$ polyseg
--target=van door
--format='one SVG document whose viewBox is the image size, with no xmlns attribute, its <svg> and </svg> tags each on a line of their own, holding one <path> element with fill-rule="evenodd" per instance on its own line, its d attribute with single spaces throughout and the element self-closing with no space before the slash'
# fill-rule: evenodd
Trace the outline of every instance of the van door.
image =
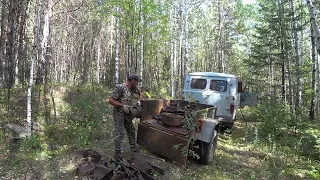
<svg viewBox="0 0 320 180">
<path fill-rule="evenodd" d="M 247 105 L 248 106 L 256 106 L 258 103 L 258 98 L 256 94 L 248 92 L 241 92 L 240 99 L 240 107 L 243 107 Z"/>
<path fill-rule="evenodd" d="M 230 88 L 228 80 L 228 78 L 210 78 L 210 83 L 209 90 L 213 92 L 212 93 L 208 99 L 206 101 L 207 104 L 217 106 L 217 113 L 216 115 L 218 116 L 227 118 L 228 116 L 229 118 L 233 115 L 230 115 L 230 105 L 233 101 L 233 96 L 230 96 Z"/>
<path fill-rule="evenodd" d="M 204 99 L 203 95 L 204 95 L 207 88 L 207 78 L 199 76 L 189 76 L 186 80 L 183 95 L 184 98 L 189 101 L 194 101 L 205 104 Z"/>
</svg>

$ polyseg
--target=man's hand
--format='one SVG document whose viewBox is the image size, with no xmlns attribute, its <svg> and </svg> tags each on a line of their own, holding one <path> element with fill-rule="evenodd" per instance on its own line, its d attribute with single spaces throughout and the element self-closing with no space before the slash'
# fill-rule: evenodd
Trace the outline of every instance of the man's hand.
<svg viewBox="0 0 320 180">
<path fill-rule="evenodd" d="M 126 114 L 129 114 L 130 112 L 130 106 L 128 105 L 123 105 L 123 109 Z"/>
</svg>

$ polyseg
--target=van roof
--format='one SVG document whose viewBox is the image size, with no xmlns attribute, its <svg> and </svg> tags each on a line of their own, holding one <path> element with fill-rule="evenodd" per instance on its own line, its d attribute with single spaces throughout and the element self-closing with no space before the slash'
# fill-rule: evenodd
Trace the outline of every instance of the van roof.
<svg viewBox="0 0 320 180">
<path fill-rule="evenodd" d="M 191 73 L 187 74 L 189 75 L 202 76 L 206 76 L 213 77 L 211 76 L 220 77 L 235 77 L 236 79 L 236 76 L 231 74 L 220 73 L 214 72 L 193 72 Z"/>
</svg>

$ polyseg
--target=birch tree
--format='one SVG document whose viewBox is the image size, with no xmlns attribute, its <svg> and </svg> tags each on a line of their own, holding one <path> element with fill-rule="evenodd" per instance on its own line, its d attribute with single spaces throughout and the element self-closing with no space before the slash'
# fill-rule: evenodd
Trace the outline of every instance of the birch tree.
<svg viewBox="0 0 320 180">
<path fill-rule="evenodd" d="M 317 21 L 317 17 L 316 10 L 312 2 L 312 0 L 306 0 L 306 3 L 309 11 L 311 27 L 311 33 L 312 51 L 312 55 L 313 69 L 312 76 L 312 88 L 314 92 L 315 90 L 315 79 L 314 74 L 315 69 L 314 65 L 316 56 L 315 53 L 316 51 L 319 55 L 320 53 L 320 32 L 319 27 Z M 309 117 L 312 121 L 314 118 L 314 96 L 313 94 L 311 101 L 310 109 L 309 113 Z M 318 77 L 320 77 L 320 73 L 319 72 Z M 319 81 L 318 88 L 320 84 L 320 82 Z M 318 103 L 320 107 L 320 103 L 318 101 Z M 320 98 L 318 99 L 319 101 L 320 99 Z"/>
<path fill-rule="evenodd" d="M 316 76 L 315 78 L 316 70 L 316 49 L 315 40 L 312 28 L 311 26 L 311 50 L 312 68 L 312 74 L 311 85 L 312 93 L 310 105 L 309 116 L 310 120 L 314 120 L 315 114 L 315 102 L 316 86 L 315 87 L 316 81 Z"/>
<path fill-rule="evenodd" d="M 316 10 L 313 4 L 312 0 L 306 0 L 307 5 L 309 12 L 310 17 L 310 21 L 313 31 L 315 39 L 316 46 L 318 54 L 320 54 L 320 32 L 319 27 L 317 21 L 317 17 Z"/>
<path fill-rule="evenodd" d="M 144 14 L 142 10 L 141 10 L 143 5 L 142 0 L 140 0 L 140 8 L 141 26 L 140 24 L 142 31 L 139 33 L 141 33 L 140 42 L 140 76 L 141 80 L 143 78 L 144 62 L 144 33 L 143 29 L 144 25 Z M 141 89 L 142 91 L 143 85 L 143 80 L 140 84 Z"/>
<path fill-rule="evenodd" d="M 44 19 L 43 32 L 41 46 L 41 58 L 42 70 L 40 70 L 44 72 L 44 82 L 44 101 L 46 116 L 46 120 L 48 120 L 50 113 L 47 100 L 48 88 L 47 86 L 48 82 L 48 65 L 50 64 L 50 60 L 51 56 L 49 50 L 50 47 L 49 47 L 51 43 L 49 42 L 50 40 L 50 28 L 51 24 L 50 24 L 52 13 L 52 0 L 46 0 L 48 1 L 44 1 L 45 5 L 45 12 Z"/>
<path fill-rule="evenodd" d="M 119 60 L 120 62 L 119 57 L 119 52 L 120 36 L 120 30 L 119 17 L 118 17 L 120 13 L 120 8 L 118 7 L 116 7 L 116 13 L 118 16 L 116 18 L 116 40 L 115 44 L 116 42 L 115 49 L 115 83 L 119 83 Z"/>
<path fill-rule="evenodd" d="M 296 12 L 294 4 L 294 0 L 291 0 L 290 3 L 291 4 L 292 18 L 293 39 L 295 56 L 296 72 L 297 85 L 296 102 L 296 106 L 298 113 L 301 113 L 302 103 L 302 88 L 303 90 L 302 83 L 302 76 L 301 72 L 302 60 L 300 54 L 301 54 L 299 44 L 298 30 L 297 21 Z"/>
<path fill-rule="evenodd" d="M 173 13 L 174 9 L 175 8 L 171 7 L 169 16 L 170 22 L 170 73 L 171 89 L 171 97 L 174 98 L 175 96 L 175 84 L 174 67 L 174 55 L 175 51 L 174 46 L 173 29 L 173 23 L 174 25 L 173 18 Z"/>
<path fill-rule="evenodd" d="M 30 70 L 30 75 L 27 93 L 27 132 L 29 136 L 32 134 L 32 116 L 31 118 L 32 110 L 32 105 L 31 103 L 32 93 L 34 66 L 35 61 L 37 57 L 37 49 L 39 34 L 40 19 L 41 9 L 41 0 L 39 0 L 34 3 L 37 3 L 37 12 L 34 30 L 33 44 L 31 61 Z"/>
</svg>

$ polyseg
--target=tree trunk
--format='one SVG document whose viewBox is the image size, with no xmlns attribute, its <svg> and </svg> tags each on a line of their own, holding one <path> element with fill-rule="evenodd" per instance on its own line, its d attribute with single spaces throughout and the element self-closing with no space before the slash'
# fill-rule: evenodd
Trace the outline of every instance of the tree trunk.
<svg viewBox="0 0 320 180">
<path fill-rule="evenodd" d="M 306 0 L 307 5 L 309 10 L 310 19 L 311 25 L 313 30 L 316 43 L 316 46 L 318 54 L 320 54 L 320 32 L 319 27 L 317 23 L 317 20 L 316 11 L 313 5 L 312 0 Z"/>
<path fill-rule="evenodd" d="M 188 60 L 189 56 L 188 51 L 189 46 L 188 37 L 188 10 L 184 1 L 183 7 L 184 11 L 183 16 L 184 14 L 184 39 L 185 37 L 184 42 L 185 40 L 184 45 L 185 45 L 184 52 L 184 69 L 183 74 L 182 85 L 183 87 L 184 81 L 188 72 Z"/>
<path fill-rule="evenodd" d="M 102 36 L 102 32 L 100 29 L 99 33 L 100 32 L 98 36 L 97 47 L 97 59 L 96 74 L 96 78 L 98 85 L 100 82 L 100 78 L 101 70 L 100 72 L 101 66 L 101 44 Z M 101 19 L 100 22 L 99 24 L 101 24 Z"/>
<path fill-rule="evenodd" d="M 297 88 L 296 97 L 296 110 L 298 115 L 301 115 L 302 105 L 302 82 L 301 68 L 302 64 L 302 60 L 300 55 L 299 40 L 298 34 L 297 21 L 295 9 L 293 1 L 295 0 L 291 0 L 291 4 L 292 18 L 293 37 L 295 53 L 296 71 Z"/>
<path fill-rule="evenodd" d="M 39 2 L 36 1 L 38 7 L 37 8 L 37 17 L 35 22 L 34 35 L 33 49 L 32 53 L 30 69 L 30 76 L 27 94 L 27 130 L 29 137 L 32 133 L 32 123 L 31 114 L 32 110 L 31 101 L 32 94 L 33 78 L 34 63 L 37 56 L 37 47 L 39 35 L 40 16 L 41 10 L 41 0 L 37 1 Z"/>
<path fill-rule="evenodd" d="M 8 24 L 7 40 L 6 53 L 6 86 L 8 89 L 8 100 L 10 97 L 10 90 L 12 87 L 14 82 L 15 66 L 15 56 L 16 50 L 15 52 L 16 40 L 17 25 L 16 16 L 18 6 L 17 3 L 18 3 L 17 0 L 12 0 L 9 5 Z"/>
<path fill-rule="evenodd" d="M 317 98 L 317 109 L 315 114 L 319 114 L 320 110 L 320 75 L 319 71 L 320 67 L 320 58 L 316 58 L 316 69 L 318 72 L 317 74 L 316 72 L 317 86 L 318 91 L 316 96 Z"/>
<path fill-rule="evenodd" d="M 120 32 L 119 17 L 116 17 L 116 39 L 115 56 L 115 83 L 119 83 L 119 60 L 120 62 L 119 57 L 119 52 L 120 36 Z M 118 6 L 116 9 L 116 12 L 119 16 L 120 12 L 120 8 Z"/>
<path fill-rule="evenodd" d="M 286 33 L 285 28 L 284 17 L 284 3 L 281 2 L 281 0 L 278 1 L 279 13 L 280 31 L 280 39 L 281 57 L 282 61 L 281 66 L 281 97 L 284 102 L 286 102 L 286 86 L 285 69 L 285 51 L 286 53 L 285 47 Z"/>
<path fill-rule="evenodd" d="M 290 105 L 290 109 L 293 114 L 294 112 L 295 107 L 294 100 L 294 93 L 292 83 L 293 85 L 292 81 L 291 68 L 290 70 L 291 64 L 290 60 L 289 59 L 287 66 L 286 66 L 288 74 L 288 92 L 289 90 L 288 100 Z"/>
<path fill-rule="evenodd" d="M 171 8 L 169 16 L 170 22 L 170 73 L 171 89 L 171 97 L 174 98 L 175 94 L 175 90 L 174 85 L 175 81 L 174 80 L 174 72 L 173 74 L 174 68 L 174 51 L 173 38 L 174 40 L 173 35 L 173 12 L 172 12 L 174 8 L 173 6 L 172 9 Z"/>
<path fill-rule="evenodd" d="M 145 13 L 141 12 L 141 29 L 142 29 L 141 33 L 140 42 L 141 46 L 140 53 L 140 78 L 143 79 L 143 74 L 144 66 L 143 68 L 144 62 L 144 14 Z M 141 92 L 143 88 L 143 80 L 140 84 Z M 141 5 L 142 7 L 142 3 L 141 1 Z"/>
<path fill-rule="evenodd" d="M 218 58 L 217 57 L 218 66 L 218 72 L 223 72 L 222 65 L 222 14 L 220 1 L 218 1 L 218 35 L 217 48 L 218 54 L 217 52 Z"/>
<path fill-rule="evenodd" d="M 179 63 L 180 67 L 179 65 L 180 73 L 179 71 L 180 75 L 179 87 L 182 87 L 182 85 L 184 82 L 182 81 L 183 79 L 184 74 L 183 69 L 184 71 L 183 66 L 183 41 L 184 27 L 183 16 L 184 18 L 183 7 L 184 9 L 183 5 L 185 4 L 181 5 L 180 3 L 180 13 L 181 11 L 180 16 L 180 36 L 179 49 L 180 65 Z"/>
<path fill-rule="evenodd" d="M 1 27 L 0 32 L 1 30 L 0 39 L 0 74 L 1 82 L 2 86 L 5 86 L 5 70 L 4 68 L 6 64 L 5 61 L 5 46 L 6 32 L 5 34 L 6 29 L 7 5 L 7 0 L 2 0 L 1 15 Z"/>
<path fill-rule="evenodd" d="M 52 43 L 49 43 L 50 39 L 50 23 L 52 12 L 52 0 L 47 0 L 45 6 L 45 14 L 44 19 L 43 32 L 41 46 L 41 62 L 43 70 L 42 70 L 44 74 L 43 80 L 44 84 L 44 98 L 45 116 L 47 124 L 50 117 L 50 112 L 48 104 L 48 96 L 49 92 L 48 87 L 48 66 L 50 61 L 52 61 L 48 58 L 51 58 L 49 47 L 49 45 Z"/>
<path fill-rule="evenodd" d="M 18 35 L 19 33 L 18 48 L 18 53 L 16 67 L 16 83 L 14 84 L 18 85 L 19 82 L 19 80 L 23 87 L 25 83 L 25 79 L 24 74 L 25 74 L 24 69 L 25 60 L 27 55 L 27 50 L 26 52 L 27 45 L 26 47 L 27 44 L 25 40 L 26 38 L 26 29 L 27 25 L 26 23 L 28 6 L 30 1 L 28 0 L 27 1 L 22 3 L 20 16 L 19 23 L 19 30 Z"/>
<path fill-rule="evenodd" d="M 310 106 L 309 116 L 310 120 L 314 120 L 315 114 L 315 100 L 316 88 L 315 84 L 316 78 L 315 79 L 316 67 L 316 48 L 315 41 L 312 28 L 311 29 L 311 41 L 312 47 L 311 56 L 312 62 L 312 82 L 311 84 L 312 94 Z"/>
</svg>

